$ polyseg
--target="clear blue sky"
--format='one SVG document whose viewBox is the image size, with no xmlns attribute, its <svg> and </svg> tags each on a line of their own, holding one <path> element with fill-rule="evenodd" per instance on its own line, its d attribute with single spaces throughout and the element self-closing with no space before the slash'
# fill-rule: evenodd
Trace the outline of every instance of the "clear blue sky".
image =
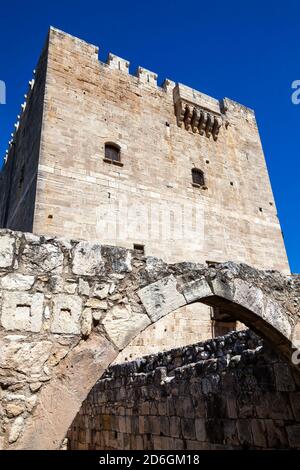
<svg viewBox="0 0 300 470">
<path fill-rule="evenodd" d="M 181 0 L 119 1 L 64 0 L 47 2 L 30 0 L 22 1 L 10 0 L 1 4 L 0 53 L 0 80 L 5 80 L 7 87 L 7 105 L 0 105 L 0 155 L 4 154 L 21 103 L 46 36 L 49 24 L 100 46 L 100 60 L 105 60 L 109 51 L 127 59 L 131 62 L 131 72 L 140 64 L 158 73 L 160 82 L 166 77 L 185 84 L 217 98 L 228 97 L 255 109 L 292 271 L 300 273 L 299 238 L 300 233 L 299 200 L 300 146 L 300 107 L 291 103 L 291 82 L 300 78 L 299 46 L 300 42 L 300 4 L 299 0 L 271 1 L 257 0 L 245 1 L 221 0 L 185 2 Z"/>
</svg>

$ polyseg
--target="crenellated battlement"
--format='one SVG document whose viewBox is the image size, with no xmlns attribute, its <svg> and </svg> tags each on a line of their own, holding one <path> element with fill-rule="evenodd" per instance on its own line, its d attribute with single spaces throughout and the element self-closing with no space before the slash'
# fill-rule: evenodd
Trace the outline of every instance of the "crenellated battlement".
<svg viewBox="0 0 300 470">
<path fill-rule="evenodd" d="M 157 86 L 157 78 L 158 78 L 157 74 L 149 70 L 139 66 L 137 70 L 136 75 L 141 83 L 146 84 L 150 86 Z"/>
<path fill-rule="evenodd" d="M 93 62 L 98 61 L 109 69 L 126 74 L 137 79 L 140 84 L 150 88 L 156 88 L 167 93 L 173 93 L 174 104 L 177 121 L 178 126 L 207 137 L 213 136 L 213 140 L 217 140 L 218 135 L 226 114 L 232 112 L 245 119 L 254 118 L 254 111 L 245 106 L 226 98 L 219 100 L 190 87 L 165 78 L 161 85 L 158 85 L 158 74 L 139 65 L 135 73 L 130 73 L 130 61 L 120 57 L 110 52 L 107 57 L 106 61 L 101 61 L 99 54 L 99 47 L 94 45 L 51 26 L 49 30 L 49 41 L 54 43 L 57 41 L 71 40 L 72 48 Z M 24 96 L 25 100 L 21 105 L 21 112 L 17 117 L 4 159 L 5 164 L 9 156 L 10 149 L 15 140 L 20 121 L 28 103 L 35 81 L 35 69 L 32 78 L 29 82 L 29 88 Z"/>
<path fill-rule="evenodd" d="M 130 61 L 111 52 L 103 60 L 98 47 L 51 27 L 34 75 L 31 80 L 13 130 L 2 175 L 0 198 L 0 226 L 14 229 L 103 241 L 128 248 L 144 246 L 147 254 L 163 257 L 169 261 L 179 261 L 183 259 L 221 262 L 224 258 L 237 260 L 258 266 L 288 271 L 288 266 L 272 193 L 253 111 L 227 98 L 220 100 L 171 79 L 160 80 L 157 73 L 149 68 L 139 66 L 136 71 L 130 70 Z M 117 204 L 136 209 L 136 214 L 128 211 L 128 220 L 124 223 L 124 213 Z M 138 204 L 152 223 L 146 223 Z M 166 226 L 155 220 L 166 220 Z M 193 230 L 200 224 L 203 230 Z M 170 211 L 170 218 L 163 214 Z"/>
<path fill-rule="evenodd" d="M 35 76 L 36 72 L 37 71 L 33 70 L 33 75 L 31 79 L 30 81 L 29 79 L 27 91 L 24 95 L 24 102 L 21 104 L 20 109 L 20 114 L 17 115 L 16 120 L 13 126 L 13 130 L 11 133 L 11 138 L 8 142 L 8 147 L 5 152 L 4 161 L 4 165 L 6 165 L 8 159 L 10 154 L 11 149 L 16 140 L 17 134 L 18 131 L 20 126 L 20 122 L 26 110 L 27 102 L 31 99 L 31 95 L 35 84 Z"/>
<path fill-rule="evenodd" d="M 122 72 L 129 73 L 129 68 L 130 62 L 111 53 L 109 53 L 108 56 L 106 64 L 112 69 L 121 71 Z"/>
</svg>

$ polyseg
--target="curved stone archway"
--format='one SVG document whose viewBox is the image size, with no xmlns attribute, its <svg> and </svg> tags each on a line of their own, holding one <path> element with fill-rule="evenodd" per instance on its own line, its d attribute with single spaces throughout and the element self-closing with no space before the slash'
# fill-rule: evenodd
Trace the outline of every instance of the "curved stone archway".
<svg viewBox="0 0 300 470">
<path fill-rule="evenodd" d="M 169 265 L 158 259 L 141 257 L 131 250 L 19 233 L 4 230 L 0 232 L 1 314 L 0 345 L 1 351 L 0 368 L 2 392 L 1 399 L 3 421 L 5 430 L 0 439 L 3 448 L 33 449 L 53 449 L 58 448 L 86 395 L 108 366 L 134 337 L 150 325 L 182 306 L 197 302 L 220 307 L 254 330 L 290 361 L 292 353 L 291 337 L 299 321 L 299 277 L 284 276 L 276 272 L 262 272 L 244 265 L 228 263 L 211 266 L 189 263 Z"/>
</svg>

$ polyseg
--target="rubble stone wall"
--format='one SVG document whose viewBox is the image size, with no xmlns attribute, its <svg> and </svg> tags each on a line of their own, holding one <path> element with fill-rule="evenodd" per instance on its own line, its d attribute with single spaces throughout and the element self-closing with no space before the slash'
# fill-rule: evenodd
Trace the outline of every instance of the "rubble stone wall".
<svg viewBox="0 0 300 470">
<path fill-rule="evenodd" d="M 275 449 L 300 448 L 300 380 L 285 362 L 255 335 L 248 330 L 243 332 L 234 333 L 195 345 L 144 358 L 140 360 L 111 367 L 93 388 L 68 432 L 68 445 L 70 449 L 219 449 Z"/>
<path fill-rule="evenodd" d="M 292 338 L 299 324 L 299 277 L 283 275 L 273 271 L 259 271 L 246 265 L 230 263 L 207 265 L 192 263 L 167 264 L 158 258 L 146 257 L 131 250 L 81 241 L 39 236 L 28 233 L 0 230 L 0 414 L 1 418 L 0 441 L 1 448 L 58 448 L 87 394 L 112 362 L 122 360 L 126 347 L 145 330 L 145 334 L 153 332 L 154 325 L 178 310 L 201 302 L 228 312 L 265 338 L 291 363 L 293 350 Z M 184 341 L 185 329 L 179 343 Z M 187 334 L 186 343 L 192 339 Z"/>
</svg>

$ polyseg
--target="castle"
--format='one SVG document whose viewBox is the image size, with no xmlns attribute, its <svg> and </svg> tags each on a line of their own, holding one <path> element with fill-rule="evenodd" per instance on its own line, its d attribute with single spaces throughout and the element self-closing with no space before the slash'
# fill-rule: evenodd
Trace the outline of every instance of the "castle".
<svg viewBox="0 0 300 470">
<path fill-rule="evenodd" d="M 0 449 L 59 449 L 67 435 L 70 449 L 158 449 L 299 448 L 299 377 L 293 342 L 300 325 L 299 299 L 300 277 L 290 272 L 264 157 L 253 111 L 227 98 L 220 101 L 167 79 L 158 87 L 156 74 L 139 66 L 136 76 L 129 74 L 129 62 L 110 53 L 106 64 L 98 60 L 98 48 L 51 27 L 12 137 L 0 177 L 0 419 Z"/>
<path fill-rule="evenodd" d="M 258 268 L 276 269 L 288 274 L 289 268 L 264 157 L 253 111 L 227 98 L 220 101 L 183 85 L 166 80 L 161 87 L 157 85 L 157 75 L 139 66 L 135 76 L 129 75 L 129 62 L 110 53 L 106 64 L 99 61 L 97 47 L 55 29 L 51 28 L 23 107 L 23 111 L 9 149 L 3 172 L 0 211 L 0 226 L 16 230 L 82 239 L 142 250 L 148 256 L 157 256 L 169 262 L 188 260 L 198 262 L 230 260 L 247 263 Z"/>
<path fill-rule="evenodd" d="M 129 62 L 110 53 L 106 64 L 99 61 L 97 47 L 50 27 L 48 38 L 29 88 L 21 117 L 10 145 L 2 175 L 2 186 L 0 206 L 0 227 L 31 232 L 36 234 L 81 239 L 134 249 L 148 256 L 160 257 L 167 262 L 188 261 L 202 263 L 216 263 L 228 260 L 245 263 L 261 269 L 276 269 L 284 273 L 290 272 L 255 118 L 253 111 L 227 98 L 220 101 L 180 84 L 165 80 L 161 87 L 157 85 L 157 75 L 139 66 L 135 76 L 129 74 Z M 199 303 L 179 309 L 148 334 L 126 352 L 124 359 L 155 351 L 198 341 L 238 327 L 230 317 Z"/>
</svg>

